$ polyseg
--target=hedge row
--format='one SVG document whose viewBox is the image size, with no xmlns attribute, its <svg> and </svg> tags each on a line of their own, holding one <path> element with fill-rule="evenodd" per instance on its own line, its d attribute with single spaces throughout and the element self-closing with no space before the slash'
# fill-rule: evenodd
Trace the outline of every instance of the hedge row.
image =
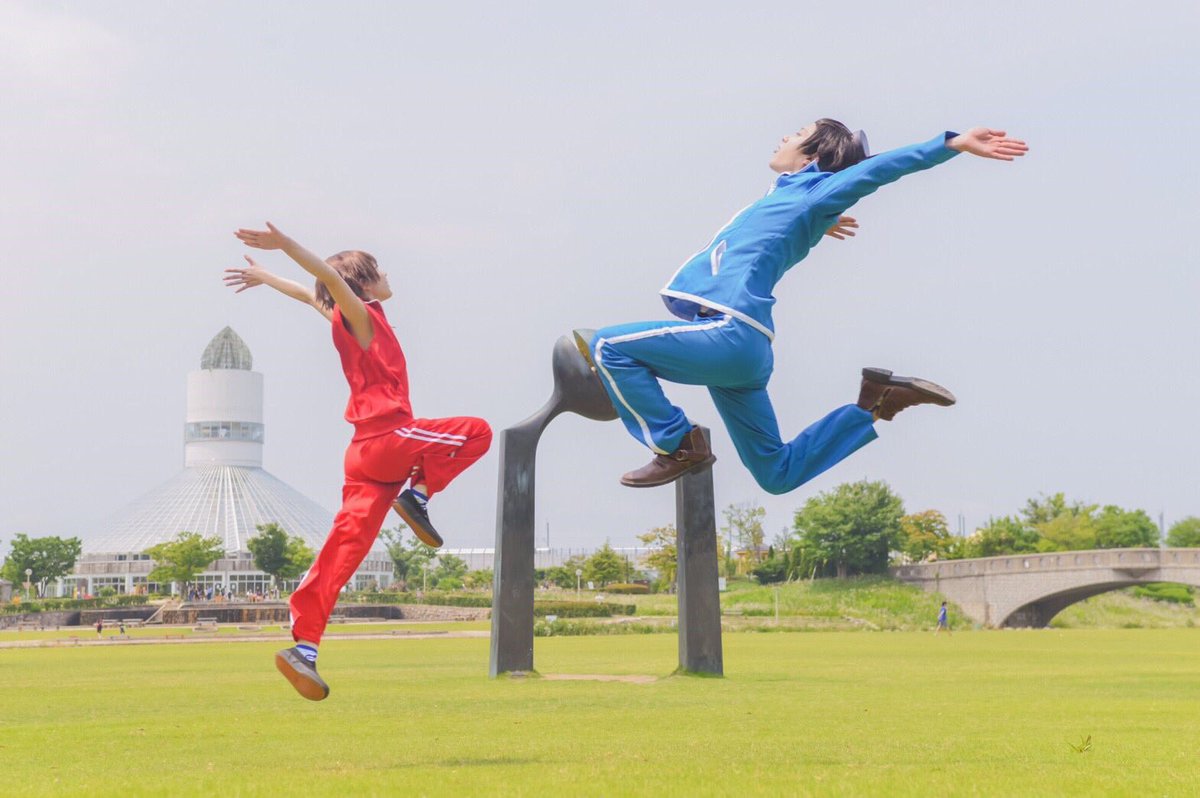
<svg viewBox="0 0 1200 798">
<path fill-rule="evenodd" d="M 571 617 L 575 618 L 592 617 L 611 617 L 615 615 L 634 615 L 636 611 L 636 605 L 624 605 L 612 603 L 561 601 L 534 601 L 534 615 L 538 617 L 549 615 L 556 615 L 563 618 Z"/>
<path fill-rule="evenodd" d="M 12 614 L 83 609 L 96 609 L 108 607 L 120 607 L 144 605 L 148 603 L 149 597 L 145 595 L 117 595 L 109 597 L 88 599 L 52 598 L 25 602 L 5 604 L 0 611 Z"/>
<path fill-rule="evenodd" d="M 464 607 L 492 607 L 492 599 L 490 595 L 480 594 L 476 595 L 448 593 L 437 591 L 429 591 L 422 594 L 407 592 L 378 592 L 357 594 L 356 598 L 365 603 L 400 604 L 423 604 Z"/>
<path fill-rule="evenodd" d="M 423 594 L 400 592 L 361 593 L 357 596 L 365 603 L 404 604 L 422 604 L 467 607 L 492 607 L 491 595 L 480 594 L 476 595 L 430 591 Z M 562 617 L 610 617 L 614 615 L 635 615 L 637 605 L 575 601 L 534 601 L 534 616 L 555 615 Z"/>
<path fill-rule="evenodd" d="M 607 585 L 601 588 L 602 592 L 617 594 L 640 595 L 649 594 L 652 592 L 649 586 L 644 584 L 628 583 L 617 583 Z"/>
</svg>

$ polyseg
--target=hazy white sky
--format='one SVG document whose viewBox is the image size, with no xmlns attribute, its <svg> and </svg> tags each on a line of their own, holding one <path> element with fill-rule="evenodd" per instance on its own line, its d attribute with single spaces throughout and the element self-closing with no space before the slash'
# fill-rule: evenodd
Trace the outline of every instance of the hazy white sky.
<svg viewBox="0 0 1200 798">
<path fill-rule="evenodd" d="M 1200 264 L 1194 250 L 1200 191 L 1194 140 L 1200 125 L 1200 11 L 1194 2 L 945 4 L 617 3 L 338 3 L 0 3 L 0 243 L 7 302 L 0 318 L 0 547 L 16 533 L 79 535 L 181 469 L 185 381 L 211 337 L 228 323 L 247 342 L 266 381 L 266 469 L 332 510 L 339 503 L 346 389 L 324 320 L 263 288 L 234 297 L 219 278 L 243 253 L 230 231 L 269 219 L 318 252 L 366 248 L 388 269 L 396 294 L 387 307 L 408 357 L 416 413 L 484 416 L 498 431 L 530 415 L 549 395 L 549 349 L 570 328 L 667 317 L 657 292 L 679 264 L 770 183 L 767 161 L 779 136 L 826 115 L 866 129 L 877 151 L 984 123 L 1028 140 L 1032 154 L 1012 165 L 964 157 L 886 188 L 854 208 L 863 228 L 856 241 L 823 243 L 779 285 L 773 395 L 786 436 L 856 395 L 859 368 L 873 364 L 938 380 L 959 395 L 957 408 L 908 410 L 856 456 L 786 497 L 767 497 L 742 468 L 704 390 L 672 386 L 668 394 L 714 431 L 717 503 L 763 502 L 772 537 L 810 495 L 858 478 L 886 479 L 913 511 L 934 508 L 973 527 L 1043 491 L 1164 514 L 1167 523 L 1200 510 L 1197 409 L 1200 405 Z M 538 527 L 557 546 L 622 545 L 673 517 L 673 490 L 625 490 L 616 478 L 649 457 L 619 426 L 565 417 L 551 425 L 540 449 Z M 450 545 L 491 545 L 495 537 L 496 449 L 438 499 L 433 512 Z M 302 272 L 270 252 L 261 262 L 295 278 Z"/>
</svg>

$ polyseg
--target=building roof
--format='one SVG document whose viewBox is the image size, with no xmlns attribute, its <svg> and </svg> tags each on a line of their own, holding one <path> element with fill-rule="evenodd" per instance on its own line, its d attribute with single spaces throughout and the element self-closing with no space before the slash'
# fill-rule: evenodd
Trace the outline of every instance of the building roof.
<svg viewBox="0 0 1200 798">
<path fill-rule="evenodd" d="M 182 531 L 220 537 L 227 552 L 248 551 L 246 541 L 257 534 L 257 524 L 277 523 L 290 535 L 297 535 L 316 550 L 320 549 L 332 525 L 332 514 L 261 468 L 215 465 L 186 468 L 172 479 L 128 505 L 102 524 L 97 531 L 81 535 L 83 553 L 134 553 L 173 539 Z"/>
<path fill-rule="evenodd" d="M 204 350 L 201 361 L 201 368 L 206 370 L 221 369 L 251 370 L 253 361 L 250 351 L 246 344 L 230 327 L 226 326 L 211 340 Z"/>
</svg>

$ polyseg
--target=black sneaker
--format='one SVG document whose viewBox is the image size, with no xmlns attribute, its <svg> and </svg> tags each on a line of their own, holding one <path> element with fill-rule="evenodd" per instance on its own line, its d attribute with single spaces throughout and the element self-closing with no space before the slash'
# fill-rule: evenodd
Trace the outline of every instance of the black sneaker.
<svg viewBox="0 0 1200 798">
<path fill-rule="evenodd" d="M 324 699 L 329 695 L 330 689 L 317 672 L 315 662 L 309 662 L 295 646 L 275 653 L 275 663 L 277 668 L 292 685 L 301 696 L 312 701 L 319 701 Z"/>
<path fill-rule="evenodd" d="M 418 500 L 411 489 L 405 489 L 393 503 L 393 508 L 410 528 L 418 539 L 432 548 L 439 548 L 443 545 L 444 541 L 432 524 L 430 520 L 424 503 Z"/>
</svg>

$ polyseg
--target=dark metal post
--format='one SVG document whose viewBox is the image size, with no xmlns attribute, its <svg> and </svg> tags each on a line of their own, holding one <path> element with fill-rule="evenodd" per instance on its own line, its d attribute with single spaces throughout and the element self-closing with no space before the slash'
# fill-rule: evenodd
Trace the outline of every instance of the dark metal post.
<svg viewBox="0 0 1200 798">
<path fill-rule="evenodd" d="M 573 412 L 593 420 L 608 421 L 618 416 L 598 378 L 584 359 L 571 336 L 563 336 L 556 342 L 552 356 L 554 383 L 552 394 L 543 407 L 531 417 L 501 433 L 491 639 L 489 672 L 492 678 L 508 672 L 533 671 L 533 657 L 535 521 L 535 461 L 537 444 L 546 426 L 561 412 Z M 579 334 L 586 340 L 592 331 L 580 330 Z"/>
<path fill-rule="evenodd" d="M 534 489 L 536 448 L 540 432 L 519 428 L 504 429 L 500 437 L 500 477 L 498 501 L 490 661 L 489 674 L 493 677 L 510 671 L 533 671 L 534 575 Z"/>
<path fill-rule="evenodd" d="M 679 668 L 684 672 L 723 675 L 723 660 L 718 575 L 718 560 L 712 468 L 703 469 L 683 475 L 676 483 L 677 567 Z M 710 438 L 708 428 L 701 428 L 706 438 Z"/>
</svg>

